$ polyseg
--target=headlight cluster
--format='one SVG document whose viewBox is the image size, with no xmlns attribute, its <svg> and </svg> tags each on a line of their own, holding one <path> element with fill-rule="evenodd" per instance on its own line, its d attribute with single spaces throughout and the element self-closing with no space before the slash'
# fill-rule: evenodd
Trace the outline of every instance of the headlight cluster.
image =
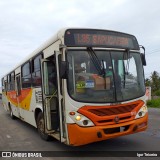
<svg viewBox="0 0 160 160">
<path fill-rule="evenodd" d="M 142 106 L 141 108 L 136 115 L 135 118 L 136 119 L 140 118 L 145 116 L 145 115 L 148 111 L 147 106 L 143 105 L 145 106 Z"/>
<path fill-rule="evenodd" d="M 71 112 L 69 112 L 69 114 L 71 118 L 74 122 L 80 126 L 86 127 L 93 126 L 94 126 L 94 123 L 89 119 L 83 115 L 79 113 L 78 113 L 75 111 Z"/>
</svg>

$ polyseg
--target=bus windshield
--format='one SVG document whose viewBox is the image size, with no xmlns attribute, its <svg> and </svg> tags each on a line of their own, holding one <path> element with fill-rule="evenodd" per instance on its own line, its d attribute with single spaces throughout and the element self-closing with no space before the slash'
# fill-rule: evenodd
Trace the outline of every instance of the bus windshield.
<svg viewBox="0 0 160 160">
<path fill-rule="evenodd" d="M 126 50 L 127 51 L 115 51 L 92 49 L 88 49 L 84 50 L 67 50 L 67 59 L 69 63 L 68 86 L 68 91 L 70 96 L 77 101 L 85 102 L 106 103 L 111 103 L 134 99 L 144 95 L 145 91 L 144 79 L 143 75 L 143 69 L 140 55 L 139 53 Z"/>
</svg>

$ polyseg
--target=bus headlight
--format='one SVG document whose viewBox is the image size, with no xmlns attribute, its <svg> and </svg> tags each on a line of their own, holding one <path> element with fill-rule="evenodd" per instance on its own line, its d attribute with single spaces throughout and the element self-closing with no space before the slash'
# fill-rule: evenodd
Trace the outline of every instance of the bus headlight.
<svg viewBox="0 0 160 160">
<path fill-rule="evenodd" d="M 81 120 L 81 116 L 79 115 L 78 115 L 74 118 L 78 121 L 80 121 Z"/>
<path fill-rule="evenodd" d="M 93 126 L 94 126 L 94 123 L 89 119 L 83 115 L 79 113 L 78 114 L 75 110 L 74 112 L 69 112 L 69 114 L 71 118 L 74 122 L 80 126 L 86 127 Z"/>
<path fill-rule="evenodd" d="M 141 108 L 136 115 L 135 118 L 136 119 L 140 118 L 145 116 L 145 115 L 148 111 L 147 106 L 143 105 L 145 106 L 142 106 Z"/>
</svg>

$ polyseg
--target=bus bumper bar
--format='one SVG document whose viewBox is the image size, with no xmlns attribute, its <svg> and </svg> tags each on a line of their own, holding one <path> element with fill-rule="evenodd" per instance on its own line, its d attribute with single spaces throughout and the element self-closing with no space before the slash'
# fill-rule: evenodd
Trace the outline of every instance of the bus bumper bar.
<svg viewBox="0 0 160 160">
<path fill-rule="evenodd" d="M 135 133 L 143 131 L 147 129 L 148 116 L 148 112 L 144 117 L 123 123 L 113 125 L 103 126 L 84 127 L 81 127 L 76 124 L 68 124 L 68 125 L 69 145 L 78 146 L 83 145 L 94 142 L 99 141 L 106 140 L 108 139 L 126 135 Z"/>
</svg>

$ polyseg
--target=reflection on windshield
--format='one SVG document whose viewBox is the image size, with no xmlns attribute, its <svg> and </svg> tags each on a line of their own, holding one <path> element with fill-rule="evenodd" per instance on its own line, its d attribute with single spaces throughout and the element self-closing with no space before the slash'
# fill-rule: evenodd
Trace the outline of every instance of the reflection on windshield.
<svg viewBox="0 0 160 160">
<path fill-rule="evenodd" d="M 67 53 L 67 59 L 69 63 L 68 88 L 69 93 L 71 97 L 78 101 L 89 102 L 114 102 L 128 100 L 142 96 L 144 93 L 145 89 L 143 77 L 143 71 L 140 56 L 140 54 L 131 52 L 126 56 L 126 52 L 118 51 L 94 50 L 96 56 L 97 61 L 91 54 L 95 54 L 87 50 L 69 50 Z M 103 70 L 103 75 L 99 72 Z"/>
</svg>

